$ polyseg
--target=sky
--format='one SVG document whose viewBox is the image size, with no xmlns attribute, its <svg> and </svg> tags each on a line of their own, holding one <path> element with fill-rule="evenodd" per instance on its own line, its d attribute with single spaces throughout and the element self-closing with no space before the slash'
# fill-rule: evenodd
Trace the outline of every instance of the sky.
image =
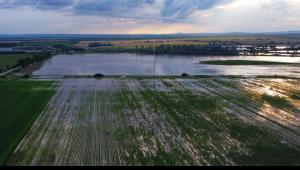
<svg viewBox="0 0 300 170">
<path fill-rule="evenodd" d="M 266 32 L 289 31 L 300 31 L 300 0 L 0 0 L 0 34 L 104 34 L 160 34 L 183 33 L 212 33 L 235 32 Z"/>
</svg>

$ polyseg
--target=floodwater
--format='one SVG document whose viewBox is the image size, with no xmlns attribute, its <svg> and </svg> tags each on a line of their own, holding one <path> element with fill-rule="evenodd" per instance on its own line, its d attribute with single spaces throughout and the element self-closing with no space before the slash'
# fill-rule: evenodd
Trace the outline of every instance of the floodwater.
<svg viewBox="0 0 300 170">
<path fill-rule="evenodd" d="M 211 57 L 207 56 L 192 56 L 176 55 L 172 56 L 166 55 L 161 55 L 157 56 L 153 55 L 143 55 L 123 53 L 118 53 L 116 54 L 87 54 L 65 55 L 58 55 L 46 61 L 41 68 L 33 73 L 34 75 L 47 76 L 81 75 L 92 75 L 97 73 L 101 73 L 105 75 L 162 75 L 180 75 L 183 73 L 187 73 L 191 75 L 243 75 L 247 76 L 252 75 L 276 75 L 295 76 L 300 77 L 300 67 L 283 65 L 271 66 L 223 66 L 199 64 L 200 61 L 215 60 L 249 60 L 272 61 L 295 63 L 300 63 L 300 57 L 288 57 L 266 56 L 215 56 Z"/>
</svg>

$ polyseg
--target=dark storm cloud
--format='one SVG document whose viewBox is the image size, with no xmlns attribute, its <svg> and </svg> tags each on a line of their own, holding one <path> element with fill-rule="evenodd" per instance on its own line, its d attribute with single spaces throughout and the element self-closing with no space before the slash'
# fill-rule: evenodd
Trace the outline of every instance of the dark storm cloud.
<svg viewBox="0 0 300 170">
<path fill-rule="evenodd" d="M 163 18 L 167 18 L 165 19 L 171 18 L 176 21 L 177 18 L 179 20 L 184 19 L 194 12 L 201 10 L 206 10 L 214 7 L 219 4 L 232 1 L 230 0 L 79 0 L 77 4 L 76 4 L 73 11 L 77 14 L 102 15 L 111 16 L 119 16 L 123 13 L 129 13 L 131 12 L 134 17 L 135 11 L 140 9 L 140 7 L 147 5 L 153 5 L 157 1 L 163 1 L 163 5 L 160 8 L 160 13 L 155 17 Z"/>
<path fill-rule="evenodd" d="M 152 7 L 154 12 L 154 10 L 159 11 L 155 16 L 149 16 L 157 20 L 167 21 L 171 21 L 175 22 L 186 18 L 190 15 L 196 11 L 202 10 L 206 10 L 212 8 L 221 3 L 227 2 L 231 0 L 0 0 L 0 8 L 14 8 L 26 6 L 41 10 L 57 10 L 66 9 L 75 15 L 98 15 L 110 17 L 141 18 L 149 18 L 143 11 L 145 6 Z M 154 3 L 158 1 L 162 2 L 160 6 L 154 7 Z"/>
</svg>

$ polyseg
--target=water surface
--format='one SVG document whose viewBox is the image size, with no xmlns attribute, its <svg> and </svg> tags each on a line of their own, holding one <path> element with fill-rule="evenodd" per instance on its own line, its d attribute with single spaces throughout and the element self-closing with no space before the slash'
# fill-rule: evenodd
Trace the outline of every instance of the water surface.
<svg viewBox="0 0 300 170">
<path fill-rule="evenodd" d="M 207 56 L 194 56 L 174 55 L 176 56 L 161 55 L 157 56 L 153 55 L 142 55 L 123 53 L 119 53 L 115 54 L 87 54 L 65 55 L 58 55 L 46 61 L 41 68 L 33 73 L 35 75 L 40 75 L 44 76 L 49 75 L 55 75 L 59 76 L 64 75 L 92 75 L 96 73 L 101 73 L 107 75 L 180 75 L 183 73 L 187 73 L 191 75 L 273 75 L 300 76 L 300 67 L 282 65 L 272 66 L 223 66 L 199 64 L 200 61 L 215 60 L 248 60 L 273 61 L 295 63 L 300 63 L 300 57 L 288 57 L 266 56 L 215 56 L 211 57 Z"/>
</svg>

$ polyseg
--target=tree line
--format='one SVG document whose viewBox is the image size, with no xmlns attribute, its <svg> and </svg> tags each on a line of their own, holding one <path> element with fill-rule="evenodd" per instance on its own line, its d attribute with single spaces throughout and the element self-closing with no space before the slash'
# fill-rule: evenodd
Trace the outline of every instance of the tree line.
<svg viewBox="0 0 300 170">
<path fill-rule="evenodd" d="M 21 66 L 19 67 L 25 67 L 29 65 L 34 64 L 34 63 L 43 61 L 52 57 L 52 53 L 50 52 L 41 52 L 43 53 L 38 53 L 33 55 L 33 57 L 28 57 L 24 59 L 19 60 L 16 66 L 15 67 Z"/>
<path fill-rule="evenodd" d="M 0 44 L 0 48 L 8 48 L 15 47 L 19 45 L 19 43 L 9 42 L 6 43 L 2 42 Z"/>
<path fill-rule="evenodd" d="M 238 50 L 234 47 L 226 46 L 213 46 L 209 45 L 205 46 L 201 45 L 160 45 L 158 46 L 137 46 L 134 48 L 124 48 L 120 47 L 116 48 L 100 48 L 93 51 L 98 52 L 130 52 L 134 53 L 153 54 L 173 54 L 194 55 L 237 55 L 239 54 Z"/>
<path fill-rule="evenodd" d="M 151 47 L 144 47 L 136 48 L 137 52 L 145 53 L 160 54 L 180 54 L 199 55 L 237 55 L 238 53 L 237 49 L 232 47 L 218 46 L 214 46 L 206 45 L 208 46 L 198 45 L 159 45 L 161 46 Z"/>
<path fill-rule="evenodd" d="M 7 66 L 6 68 L 0 68 L 0 73 L 16 67 L 21 67 L 23 68 L 32 64 L 39 62 L 41 62 L 52 57 L 52 53 L 50 52 L 43 52 L 41 53 L 37 53 L 35 54 L 31 57 L 27 57 L 23 59 L 20 59 L 17 63 L 17 64 L 11 67 Z"/>
</svg>

